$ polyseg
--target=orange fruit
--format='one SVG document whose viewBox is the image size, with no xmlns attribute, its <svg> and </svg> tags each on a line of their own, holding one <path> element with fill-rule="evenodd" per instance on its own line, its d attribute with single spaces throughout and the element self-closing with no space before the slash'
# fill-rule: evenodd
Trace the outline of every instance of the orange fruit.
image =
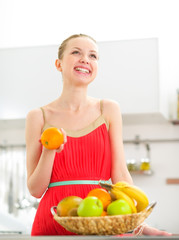
<svg viewBox="0 0 179 240">
<path fill-rule="evenodd" d="M 100 188 L 97 188 L 93 189 L 89 192 L 87 196 L 94 196 L 98 198 L 100 201 L 101 199 L 101 201 L 103 205 L 103 209 L 106 210 L 108 205 L 112 202 L 112 200 L 110 194 L 104 189 Z"/>
<path fill-rule="evenodd" d="M 52 127 L 45 129 L 41 136 L 41 141 L 42 145 L 48 149 L 58 149 L 63 142 L 64 140 L 64 138 L 62 133 L 58 128 Z"/>
<path fill-rule="evenodd" d="M 103 210 L 102 214 L 100 215 L 103 216 L 107 216 L 107 212 Z"/>
</svg>

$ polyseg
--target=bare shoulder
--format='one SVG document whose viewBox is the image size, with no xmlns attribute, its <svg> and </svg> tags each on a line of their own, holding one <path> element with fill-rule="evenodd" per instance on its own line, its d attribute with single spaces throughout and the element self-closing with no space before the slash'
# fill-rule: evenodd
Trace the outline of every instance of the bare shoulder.
<svg viewBox="0 0 179 240">
<path fill-rule="evenodd" d="M 28 120 L 41 119 L 39 118 L 43 119 L 42 116 L 43 118 L 43 114 L 41 109 L 39 108 L 35 109 L 34 109 L 28 112 L 26 119 Z"/>
<path fill-rule="evenodd" d="M 41 127 L 43 126 L 44 122 L 42 110 L 39 107 L 38 109 L 34 109 L 28 112 L 27 116 L 26 117 L 26 126 L 32 125 L 35 126 L 37 125 Z"/>
<path fill-rule="evenodd" d="M 117 101 L 109 99 L 105 99 L 101 101 L 103 101 L 103 107 L 104 113 L 109 114 L 115 114 L 116 110 L 118 114 L 120 111 L 119 103 Z"/>
<path fill-rule="evenodd" d="M 121 121 L 121 113 L 119 103 L 117 101 L 109 99 L 104 99 L 103 102 L 103 113 L 105 117 L 108 121 L 109 123 L 114 121 L 115 120 Z"/>
<path fill-rule="evenodd" d="M 104 109 L 110 110 L 111 108 L 114 109 L 119 109 L 119 103 L 117 101 L 109 99 L 104 99 L 102 100 L 103 102 Z"/>
</svg>

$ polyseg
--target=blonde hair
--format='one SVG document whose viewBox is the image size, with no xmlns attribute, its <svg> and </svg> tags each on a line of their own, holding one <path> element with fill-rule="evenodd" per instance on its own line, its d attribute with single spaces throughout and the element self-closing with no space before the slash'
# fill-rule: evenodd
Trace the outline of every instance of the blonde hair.
<svg viewBox="0 0 179 240">
<path fill-rule="evenodd" d="M 72 35 L 63 41 L 60 46 L 58 50 L 58 59 L 62 59 L 63 58 L 63 54 L 66 48 L 67 43 L 72 39 L 80 37 L 86 37 L 90 39 L 96 43 L 96 40 L 95 40 L 91 37 L 89 35 L 83 34 L 75 34 L 73 35 Z"/>
</svg>

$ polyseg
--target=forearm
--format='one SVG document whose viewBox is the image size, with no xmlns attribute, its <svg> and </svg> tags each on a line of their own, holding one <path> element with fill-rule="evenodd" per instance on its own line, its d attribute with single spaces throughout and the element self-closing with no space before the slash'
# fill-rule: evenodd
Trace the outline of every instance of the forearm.
<svg viewBox="0 0 179 240">
<path fill-rule="evenodd" d="M 43 148 L 43 150 L 37 165 L 35 169 L 32 174 L 28 177 L 27 181 L 27 185 L 30 193 L 31 193 L 31 195 L 37 198 L 40 198 L 43 194 L 47 188 L 50 182 L 51 175 L 53 166 L 54 159 L 56 151 L 52 150 L 49 150 L 45 148 Z"/>
<path fill-rule="evenodd" d="M 127 169 L 121 170 L 123 169 L 118 168 L 119 170 L 120 171 L 116 171 L 116 168 L 113 172 L 112 170 L 111 179 L 113 184 L 114 182 L 114 184 L 120 181 L 125 181 L 129 183 L 129 184 L 133 184 L 133 181 L 131 176 Z"/>
</svg>

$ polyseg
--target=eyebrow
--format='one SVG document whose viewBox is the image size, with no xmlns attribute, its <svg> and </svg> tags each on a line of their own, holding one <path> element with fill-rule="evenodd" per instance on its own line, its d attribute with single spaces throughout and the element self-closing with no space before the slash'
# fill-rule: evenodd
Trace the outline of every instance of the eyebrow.
<svg viewBox="0 0 179 240">
<path fill-rule="evenodd" d="M 73 47 L 73 49 L 75 49 L 82 50 L 82 49 L 77 47 Z M 93 50 L 90 50 L 90 52 L 93 52 L 97 54 L 97 51 Z"/>
</svg>

